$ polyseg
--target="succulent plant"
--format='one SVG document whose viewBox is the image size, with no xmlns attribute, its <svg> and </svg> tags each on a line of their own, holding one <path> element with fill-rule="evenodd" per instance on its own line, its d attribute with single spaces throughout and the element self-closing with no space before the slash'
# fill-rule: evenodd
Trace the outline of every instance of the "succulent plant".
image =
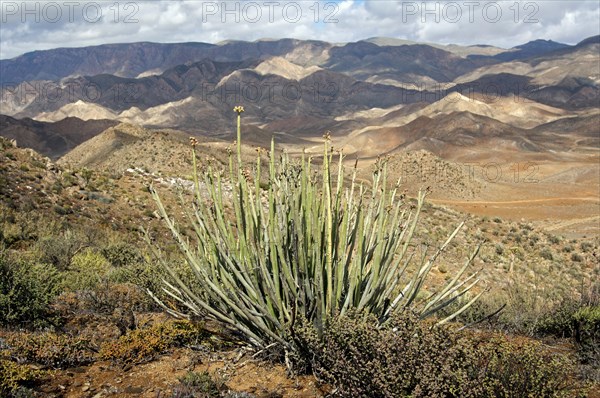
<svg viewBox="0 0 600 398">
<path fill-rule="evenodd" d="M 237 107 L 237 160 L 230 155 L 228 181 L 209 169 L 200 176 L 196 164 L 196 148 L 192 144 L 195 191 L 194 204 L 187 207 L 187 217 L 196 234 L 192 242 L 181 234 L 174 220 L 165 209 L 156 190 L 151 190 L 161 216 L 203 289 L 194 289 L 189 281 L 182 280 L 166 261 L 161 261 L 172 278 L 165 282 L 164 291 L 189 311 L 163 307 L 173 315 L 186 316 L 190 313 L 215 319 L 234 327 L 259 349 L 281 345 L 288 352 L 296 349 L 291 336 L 297 318 L 303 317 L 321 331 L 328 319 L 352 309 L 362 310 L 376 315 L 380 323 L 384 323 L 393 312 L 409 308 L 424 317 L 430 316 L 462 296 L 477 283 L 476 273 L 462 279 L 479 248 L 475 248 L 459 272 L 437 291 L 424 298 L 420 295 L 424 282 L 436 259 L 445 249 L 461 228 L 462 223 L 430 258 L 414 259 L 410 246 L 427 193 L 420 192 L 415 203 L 398 193 L 398 183 L 392 187 L 387 178 L 385 162 L 377 162 L 371 185 L 356 181 L 356 166 L 349 177 L 345 172 L 343 153 L 333 154 L 328 133 L 324 141 L 321 171 L 315 176 L 312 158 L 305 155 L 295 160 L 284 153 L 276 160 L 275 142 L 271 142 L 267 190 L 261 188 L 261 158 L 256 159 L 254 182 L 247 178 L 241 155 L 241 107 Z M 227 214 L 225 192 L 231 184 L 233 216 Z M 478 298 L 479 294 L 440 323 L 450 320 Z M 160 250 L 148 240 L 149 245 L 160 259 Z"/>
</svg>

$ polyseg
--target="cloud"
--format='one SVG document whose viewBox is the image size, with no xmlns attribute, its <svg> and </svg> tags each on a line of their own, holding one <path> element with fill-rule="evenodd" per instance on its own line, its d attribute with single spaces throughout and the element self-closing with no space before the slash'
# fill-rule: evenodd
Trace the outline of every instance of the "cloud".
<svg viewBox="0 0 600 398">
<path fill-rule="evenodd" d="M 213 1 L 183 0 L 153 1 L 74 1 L 70 0 L 16 1 L 0 0 L 0 59 L 11 58 L 26 52 L 61 47 L 76 47 L 121 42 L 149 41 L 164 42 L 194 41 L 213 42 L 230 39 L 239 40 L 290 37 L 341 42 L 355 41 L 376 36 L 393 37 L 418 41 L 469 45 L 474 44 L 489 44 L 504 47 L 510 47 L 538 38 L 548 39 L 573 44 L 587 37 L 600 34 L 600 6 L 594 1 L 481 1 L 474 0 L 414 1 L 361 0 L 325 1 L 277 1 L 273 0 Z"/>
</svg>

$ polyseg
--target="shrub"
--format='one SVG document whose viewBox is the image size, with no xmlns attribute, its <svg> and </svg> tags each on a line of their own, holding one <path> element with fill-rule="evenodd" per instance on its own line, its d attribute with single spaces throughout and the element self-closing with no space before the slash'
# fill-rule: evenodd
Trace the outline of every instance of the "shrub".
<svg viewBox="0 0 600 398">
<path fill-rule="evenodd" d="M 112 244 L 102 249 L 101 254 L 115 267 L 122 267 L 130 265 L 143 261 L 143 259 L 139 252 L 132 246 L 127 243 L 119 243 L 115 244 Z"/>
<path fill-rule="evenodd" d="M 551 260 L 553 259 L 553 255 L 551 250 L 547 247 L 545 247 L 541 250 L 540 251 L 540 256 L 545 259 L 547 260 Z"/>
<path fill-rule="evenodd" d="M 534 328 L 535 333 L 539 335 L 549 335 L 564 338 L 573 338 L 580 361 L 586 366 L 590 366 L 595 369 L 589 377 L 600 382 L 600 373 L 598 370 L 600 363 L 600 307 L 597 292 L 592 289 L 591 295 L 584 294 L 581 301 L 570 299 L 566 299 L 557 305 L 551 308 L 536 321 Z"/>
<path fill-rule="evenodd" d="M 163 284 L 164 278 L 168 276 L 160 264 L 155 263 L 139 262 L 123 267 L 118 268 L 114 270 L 111 276 L 111 281 L 115 283 L 124 284 L 133 284 L 140 288 L 147 299 L 143 300 L 152 307 L 156 307 L 156 302 L 150 296 L 146 294 L 147 290 L 159 292 Z M 180 272 L 180 266 L 174 265 L 177 274 L 182 278 L 195 279 L 189 267 L 185 267 L 185 273 Z M 167 295 L 161 295 L 162 298 Z"/>
<path fill-rule="evenodd" d="M 534 397 L 538 398 L 553 397 L 571 397 L 575 388 L 573 378 L 575 374 L 575 365 L 573 359 L 561 353 L 552 353 L 543 349 L 541 343 L 522 339 L 511 339 L 504 336 L 495 336 L 490 339 L 484 339 L 476 349 L 481 359 L 477 362 L 477 367 L 484 391 L 482 396 L 499 398 L 518 397 Z"/>
<path fill-rule="evenodd" d="M 29 366 L 16 363 L 8 360 L 0 359 L 0 396 L 5 397 L 11 397 L 16 395 L 23 386 L 30 385 L 37 382 L 46 375 L 46 372 L 34 369 Z"/>
<path fill-rule="evenodd" d="M 217 398 L 221 397 L 220 390 L 222 386 L 215 381 L 208 372 L 189 372 L 179 379 L 179 385 L 174 388 L 172 398 Z"/>
<path fill-rule="evenodd" d="M 466 397 L 480 389 L 477 381 L 470 378 L 468 368 L 469 361 L 473 360 L 448 327 L 434 327 L 433 323 L 419 321 L 419 317 L 409 312 L 393 315 L 389 322 L 377 329 L 377 318 L 372 315 L 357 313 L 351 313 L 329 320 L 321 337 L 310 324 L 305 324 L 296 330 L 296 338 L 303 351 L 302 357 L 311 359 L 309 365 L 317 376 L 335 387 L 338 397 L 430 397 L 435 396 Z"/>
<path fill-rule="evenodd" d="M 303 358 L 310 358 L 309 364 L 318 377 L 331 384 L 339 397 L 461 397 L 485 398 L 508 397 L 570 397 L 575 387 L 570 382 L 576 372 L 572 358 L 545 350 L 540 343 L 524 339 L 512 339 L 502 335 L 489 335 L 459 332 L 445 326 L 422 321 L 414 314 L 408 313 L 394 315 L 391 320 L 380 328 L 375 327 L 377 319 L 371 315 L 354 313 L 335 318 L 328 323 L 323 335 L 319 337 L 315 329 L 306 324 L 296 329 L 297 342 L 306 352 Z"/>
<path fill-rule="evenodd" d="M 51 266 L 39 264 L 31 264 L 24 261 L 16 261 L 12 259 L 4 252 L 0 250 L 0 325 L 10 325 L 43 326 L 52 321 L 52 314 L 48 306 L 59 293 L 61 279 L 59 273 Z"/>
<path fill-rule="evenodd" d="M 573 315 L 574 331 L 574 336 L 579 348 L 579 352 L 584 362 L 592 362 L 600 366 L 600 304 L 593 306 L 587 306 L 579 308 Z"/>
<path fill-rule="evenodd" d="M 70 290 L 92 290 L 101 283 L 108 280 L 111 269 L 110 265 L 106 259 L 100 254 L 90 249 L 85 250 L 85 251 L 78 253 L 73 256 L 70 264 L 65 273 L 64 284 L 65 289 Z"/>
<path fill-rule="evenodd" d="M 548 238 L 549 242 L 553 244 L 559 244 L 560 242 L 560 237 L 559 237 L 555 235 L 550 235 Z"/>
<path fill-rule="evenodd" d="M 99 354 L 103 360 L 110 360 L 123 363 L 142 363 L 150 360 L 169 349 L 174 347 L 197 342 L 207 337 L 207 333 L 192 323 L 187 321 L 169 321 L 165 323 L 156 325 L 143 329 L 130 330 L 116 341 L 108 341 L 102 344 Z"/>
<path fill-rule="evenodd" d="M 581 254 L 577 253 L 572 253 L 571 256 L 571 260 L 574 262 L 582 262 L 583 260 L 583 256 Z"/>
<path fill-rule="evenodd" d="M 295 163 L 284 153 L 279 162 L 275 162 L 275 149 L 272 141 L 268 169 L 268 192 L 260 189 L 261 163 L 260 152 L 253 174 L 242 163 L 240 119 L 241 107 L 235 107 L 238 115 L 237 163 L 229 156 L 229 175 L 233 218 L 226 209 L 224 197 L 229 188 L 218 173 L 213 173 L 210 166 L 200 182 L 196 158 L 196 140 L 191 138 L 195 191 L 194 212 L 186 213 L 195 233 L 193 243 L 183 236 L 168 213 L 155 190 L 151 189 L 161 215 L 203 290 L 191 288 L 189 281 L 180 279 L 167 262 L 162 261 L 171 278 L 164 289 L 190 311 L 198 315 L 211 317 L 235 326 L 256 348 L 276 347 L 291 351 L 296 349 L 288 334 L 297 317 L 304 317 L 319 330 L 331 316 L 355 308 L 374 313 L 382 324 L 396 311 L 406 308 L 415 309 L 423 318 L 431 315 L 470 289 L 478 281 L 473 274 L 466 281 L 458 282 L 476 254 L 476 250 L 457 274 L 435 294 L 421 301 L 420 290 L 434 262 L 458 232 L 460 225 L 438 251 L 409 268 L 411 239 L 418 225 L 418 217 L 424 204 L 425 194 L 420 193 L 416 203 L 399 196 L 397 185 L 390 190 L 384 162 L 378 161 L 371 186 L 367 188 L 356 181 L 356 170 L 347 181 L 341 153 L 335 161 L 327 136 L 324 142 L 321 175 L 313 174 L 312 158 L 303 157 Z M 160 259 L 160 253 L 147 235 L 150 247 Z M 172 314 L 182 314 L 165 306 Z"/>
<path fill-rule="evenodd" d="M 53 234 L 50 236 L 40 238 L 36 243 L 36 247 L 41 255 L 40 261 L 51 264 L 61 271 L 66 270 L 69 266 L 74 256 L 82 250 L 86 245 L 86 243 L 83 236 L 76 232 L 71 230 L 67 230 L 57 234 Z"/>
<path fill-rule="evenodd" d="M 499 243 L 495 245 L 495 250 L 496 254 L 501 255 L 504 253 L 504 246 L 500 243 Z"/>
<path fill-rule="evenodd" d="M 0 242 L 10 248 L 32 240 L 36 239 L 39 231 L 39 220 L 32 219 L 30 215 L 26 216 L 22 213 L 14 211 L 8 207 L 0 204 Z"/>
<path fill-rule="evenodd" d="M 574 336 L 574 319 L 573 317 L 579 305 L 573 300 L 563 300 L 563 302 L 542 314 L 533 327 L 533 332 L 537 335 L 550 335 L 561 338 L 569 338 Z"/>
<path fill-rule="evenodd" d="M 585 241 L 580 243 L 580 247 L 583 252 L 587 252 L 591 250 L 594 246 L 591 242 L 590 242 Z"/>
<path fill-rule="evenodd" d="M 6 339 L 12 356 L 46 366 L 57 368 L 64 368 L 88 364 L 94 361 L 94 354 L 88 340 L 64 334 L 60 334 L 48 332 L 42 333 L 16 333 L 11 335 Z"/>
<path fill-rule="evenodd" d="M 77 299 L 77 312 L 91 312 L 102 314 L 111 314 L 116 309 L 120 309 L 126 311 L 147 312 L 156 308 L 156 304 L 139 286 L 129 283 L 116 283 L 105 280 L 95 286 L 90 290 L 80 291 L 75 292 Z"/>
</svg>

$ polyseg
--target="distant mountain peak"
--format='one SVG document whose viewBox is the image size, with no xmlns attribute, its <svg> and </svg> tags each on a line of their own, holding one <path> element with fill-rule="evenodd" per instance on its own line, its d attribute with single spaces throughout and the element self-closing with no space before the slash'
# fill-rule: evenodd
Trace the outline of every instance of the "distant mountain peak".
<svg viewBox="0 0 600 398">
<path fill-rule="evenodd" d="M 545 50 L 550 51 L 570 47 L 570 45 L 558 42 L 551 40 L 541 39 L 537 39 L 528 42 L 524 44 L 513 47 L 513 49 L 527 50 L 528 49 L 541 50 Z"/>
<path fill-rule="evenodd" d="M 597 36 L 592 36 L 583 40 L 576 45 L 577 46 L 582 46 L 592 44 L 600 44 L 600 35 L 595 35 Z"/>
</svg>

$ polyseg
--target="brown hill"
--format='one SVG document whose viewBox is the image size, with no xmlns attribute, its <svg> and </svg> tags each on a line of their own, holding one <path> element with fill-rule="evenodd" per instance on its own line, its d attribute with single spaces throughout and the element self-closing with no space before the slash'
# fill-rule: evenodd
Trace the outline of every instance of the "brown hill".
<svg viewBox="0 0 600 398">
<path fill-rule="evenodd" d="M 72 149 L 76 146 L 100 133 L 106 129 L 117 124 L 117 122 L 110 120 L 95 120 L 85 121 L 78 118 L 70 117 L 54 122 L 44 122 L 33 120 L 28 118 L 19 120 L 6 115 L 0 115 L 0 136 L 10 139 L 14 139 L 19 146 L 31 148 L 44 155 L 53 158 L 58 158 Z"/>
</svg>

